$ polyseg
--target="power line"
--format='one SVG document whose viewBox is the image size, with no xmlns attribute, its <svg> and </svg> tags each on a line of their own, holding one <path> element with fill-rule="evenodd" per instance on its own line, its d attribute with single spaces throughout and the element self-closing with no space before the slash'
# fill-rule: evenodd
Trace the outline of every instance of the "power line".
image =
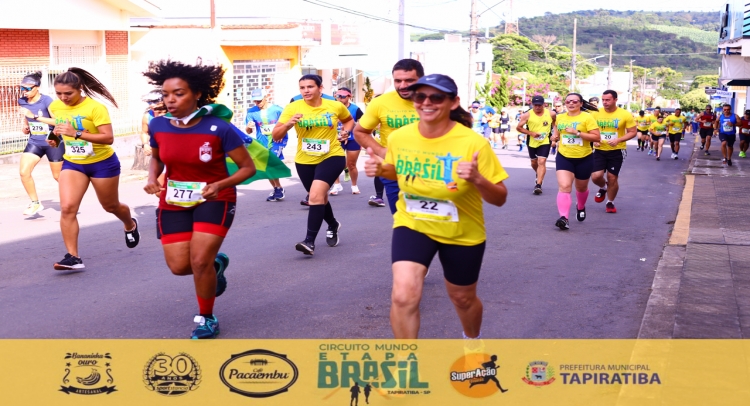
<svg viewBox="0 0 750 406">
<path fill-rule="evenodd" d="M 701 55 L 710 54 L 715 55 L 715 52 L 697 52 L 693 53 L 676 53 L 664 54 L 660 53 L 650 54 L 611 54 L 614 56 L 630 57 L 637 56 L 682 56 Z M 544 52 L 541 50 L 537 50 L 521 49 L 502 46 L 497 47 L 506 50 L 524 51 L 533 52 Z M 561 51 L 549 50 L 548 53 L 567 54 L 572 55 L 574 52 L 567 52 Z M 588 53 L 576 52 L 577 55 L 601 55 L 601 53 Z"/>
<path fill-rule="evenodd" d="M 318 0 L 302 0 L 305 2 L 318 6 L 343 12 L 357 16 L 387 23 L 407 26 L 424 30 L 442 33 L 455 33 L 459 31 L 453 30 L 439 29 L 420 26 L 412 24 L 404 23 L 403 24 L 398 21 L 393 20 L 365 13 L 322 1 Z"/>
</svg>

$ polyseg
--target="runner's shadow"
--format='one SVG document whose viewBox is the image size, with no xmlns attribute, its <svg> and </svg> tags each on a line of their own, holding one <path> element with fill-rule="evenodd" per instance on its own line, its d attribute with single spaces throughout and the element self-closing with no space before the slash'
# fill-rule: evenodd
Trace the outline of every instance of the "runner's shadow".
<svg viewBox="0 0 750 406">
<path fill-rule="evenodd" d="M 55 270 L 55 275 L 62 276 L 66 276 L 73 275 L 86 272 L 85 271 L 85 269 L 83 270 L 71 270 L 59 271 Z"/>
<path fill-rule="evenodd" d="M 61 210 L 59 202 L 55 202 L 51 200 L 43 200 L 45 201 L 41 201 L 41 202 L 45 209 L 50 208 L 58 212 L 62 211 Z"/>
</svg>

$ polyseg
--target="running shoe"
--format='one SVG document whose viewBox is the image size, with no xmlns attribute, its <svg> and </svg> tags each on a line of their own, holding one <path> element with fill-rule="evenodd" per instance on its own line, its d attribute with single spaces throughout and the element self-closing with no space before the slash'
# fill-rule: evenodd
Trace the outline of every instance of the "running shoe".
<svg viewBox="0 0 750 406">
<path fill-rule="evenodd" d="M 586 218 L 586 212 L 585 207 L 582 209 L 578 210 L 576 206 L 577 212 L 577 220 L 580 222 L 584 221 Z"/>
<path fill-rule="evenodd" d="M 359 190 L 358 186 L 354 185 L 351 186 L 352 194 L 360 194 L 360 190 Z"/>
<path fill-rule="evenodd" d="M 300 200 L 300 204 L 304 206 L 309 206 L 309 193 L 301 202 Z"/>
<path fill-rule="evenodd" d="M 274 196 L 277 202 L 278 201 L 283 201 L 285 197 L 285 193 L 283 188 L 279 187 L 274 189 Z"/>
<path fill-rule="evenodd" d="M 614 202 L 609 202 L 607 203 L 606 204 L 606 213 L 616 213 L 617 211 L 613 203 Z"/>
<path fill-rule="evenodd" d="M 276 196 L 276 191 L 274 187 L 274 191 L 267 197 L 266 201 L 269 202 L 273 202 L 277 201 Z"/>
<path fill-rule="evenodd" d="M 128 248 L 134 248 L 138 245 L 140 238 L 140 234 L 139 232 L 137 219 L 132 218 L 136 225 L 134 229 L 129 231 L 125 231 L 126 244 Z"/>
<path fill-rule="evenodd" d="M 519 152 L 523 150 L 523 144 L 519 144 Z"/>
<path fill-rule="evenodd" d="M 83 263 L 81 258 L 72 255 L 68 253 L 66 253 L 65 257 L 60 261 L 54 264 L 54 270 L 81 270 L 85 269 L 85 265 Z"/>
<path fill-rule="evenodd" d="M 329 194 L 333 196 L 337 196 L 339 192 L 343 191 L 344 189 L 342 188 L 344 187 L 339 184 L 334 183 L 330 190 L 329 189 Z"/>
<path fill-rule="evenodd" d="M 534 188 L 533 194 L 534 193 L 535 195 L 539 195 L 543 193 L 541 184 L 536 184 Z"/>
<path fill-rule="evenodd" d="M 701 150 L 703 150 L 705 146 L 705 144 L 701 144 L 700 149 Z"/>
<path fill-rule="evenodd" d="M 727 159 L 727 162 L 728 166 L 732 166 L 732 162 L 730 158 L 728 161 Z"/>
<path fill-rule="evenodd" d="M 215 258 L 214 267 L 217 276 L 217 280 L 216 291 L 215 296 L 218 297 L 222 295 L 226 289 L 227 285 L 227 281 L 224 273 L 227 268 L 229 264 L 229 259 L 227 255 L 223 253 L 219 252 Z"/>
<path fill-rule="evenodd" d="M 370 206 L 379 207 L 384 207 L 385 203 L 383 199 L 379 197 L 374 196 L 370 196 L 368 203 Z"/>
<path fill-rule="evenodd" d="M 344 180 L 345 182 L 349 182 L 351 180 L 350 173 L 348 168 L 345 168 L 344 171 Z"/>
<path fill-rule="evenodd" d="M 193 331 L 191 337 L 193 339 L 209 339 L 216 338 L 219 334 L 219 326 L 218 319 L 214 316 L 209 317 L 211 318 L 206 318 L 197 314 L 194 318 L 194 322 L 199 324 Z"/>
<path fill-rule="evenodd" d="M 725 158 L 722 159 L 722 164 L 726 164 L 727 163 L 727 159 Z"/>
<path fill-rule="evenodd" d="M 742 158 L 746 158 L 746 153 L 742 151 L 739 153 L 739 157 Z"/>
<path fill-rule="evenodd" d="M 707 150 L 705 153 L 704 151 L 704 156 L 709 156 L 710 154 Z"/>
<path fill-rule="evenodd" d="M 594 199 L 596 203 L 600 203 L 603 202 L 606 196 L 606 194 L 607 190 L 605 189 L 600 188 L 598 192 L 595 194 L 595 198 Z"/>
<path fill-rule="evenodd" d="M 44 209 L 44 206 L 38 201 L 31 201 L 24 211 L 23 214 L 28 216 L 33 215 Z"/>
<path fill-rule="evenodd" d="M 314 242 L 309 241 L 305 240 L 296 244 L 295 248 L 296 250 L 301 252 L 306 255 L 313 255 L 315 247 Z"/>
<path fill-rule="evenodd" d="M 339 231 L 342 225 L 337 219 L 337 224 L 333 226 L 328 226 L 326 233 L 326 242 L 330 247 L 334 247 L 338 245 L 339 241 L 338 231 Z"/>
<path fill-rule="evenodd" d="M 678 154 L 674 154 L 674 158 L 672 159 L 677 160 L 678 160 Z"/>
<path fill-rule="evenodd" d="M 660 157 L 658 155 L 656 158 L 657 161 L 660 161 Z"/>
<path fill-rule="evenodd" d="M 568 230 L 569 228 L 569 222 L 567 218 L 563 216 L 562 216 L 556 221 L 555 226 L 559 227 L 562 230 Z"/>
</svg>

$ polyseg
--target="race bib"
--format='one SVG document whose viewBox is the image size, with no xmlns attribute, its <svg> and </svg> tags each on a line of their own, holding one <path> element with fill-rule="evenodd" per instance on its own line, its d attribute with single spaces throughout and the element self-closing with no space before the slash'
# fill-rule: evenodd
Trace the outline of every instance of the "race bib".
<svg viewBox="0 0 750 406">
<path fill-rule="evenodd" d="M 264 124 L 260 126 L 261 132 L 263 135 L 270 136 L 272 135 L 272 130 L 273 132 L 274 125 L 270 124 L 266 125 Z"/>
<path fill-rule="evenodd" d="M 713 126 L 712 122 L 703 122 L 703 125 L 701 125 L 705 128 L 711 128 Z"/>
<path fill-rule="evenodd" d="M 504 124 L 506 125 L 502 125 L 501 128 L 507 131 L 511 130 L 510 129 L 510 124 Z"/>
<path fill-rule="evenodd" d="M 658 136 L 665 135 L 666 132 L 664 131 L 654 131 L 654 134 Z"/>
<path fill-rule="evenodd" d="M 740 130 L 742 134 L 750 134 L 750 128 L 741 128 L 741 130 Z"/>
<path fill-rule="evenodd" d="M 725 133 L 730 133 L 734 132 L 734 127 L 730 121 L 724 121 L 722 124 L 722 131 Z"/>
<path fill-rule="evenodd" d="M 182 207 L 193 207 L 205 201 L 202 197 L 202 189 L 206 186 L 206 182 L 186 182 L 167 180 L 167 193 L 165 199 L 166 203 Z"/>
<path fill-rule="evenodd" d="M 617 138 L 615 132 L 601 132 L 601 140 L 604 141 L 609 141 Z"/>
<path fill-rule="evenodd" d="M 319 156 L 324 155 L 328 153 L 330 149 L 330 144 L 329 140 L 315 139 L 307 138 L 303 138 L 302 143 L 302 151 L 309 155 Z"/>
<path fill-rule="evenodd" d="M 407 213 L 417 220 L 459 222 L 458 211 L 453 202 L 446 200 L 437 200 L 414 195 L 404 194 Z"/>
<path fill-rule="evenodd" d="M 49 127 L 47 124 L 40 122 L 33 121 L 28 123 L 29 125 L 30 133 L 33 135 L 39 136 L 41 135 L 46 136 L 49 132 Z"/>
<path fill-rule="evenodd" d="M 66 153 L 71 159 L 78 160 L 86 159 L 88 157 L 94 156 L 93 146 L 90 142 L 81 140 L 65 140 L 65 149 Z"/>
<path fill-rule="evenodd" d="M 547 136 L 547 134 L 545 133 L 540 133 L 538 136 L 534 137 L 535 140 L 540 141 L 544 141 Z"/>
<path fill-rule="evenodd" d="M 576 146 L 583 146 L 583 142 L 582 138 L 576 135 L 562 135 L 562 141 L 563 145 Z"/>
</svg>

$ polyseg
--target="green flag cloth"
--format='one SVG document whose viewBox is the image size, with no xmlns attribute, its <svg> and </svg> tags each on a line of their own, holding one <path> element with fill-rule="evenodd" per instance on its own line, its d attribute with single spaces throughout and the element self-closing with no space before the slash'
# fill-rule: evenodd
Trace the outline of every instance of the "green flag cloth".
<svg viewBox="0 0 750 406">
<path fill-rule="evenodd" d="M 291 177 L 291 170 L 273 153 L 267 148 L 244 134 L 236 126 L 232 125 L 232 127 L 235 131 L 246 143 L 246 147 L 255 165 L 256 169 L 255 175 L 240 184 L 248 184 L 257 180 L 286 178 Z M 210 104 L 201 107 L 194 113 L 189 118 L 211 115 L 230 123 L 233 113 L 229 108 L 221 104 Z M 238 169 L 237 165 L 231 158 L 227 157 L 226 164 L 230 175 L 234 174 Z"/>
</svg>

